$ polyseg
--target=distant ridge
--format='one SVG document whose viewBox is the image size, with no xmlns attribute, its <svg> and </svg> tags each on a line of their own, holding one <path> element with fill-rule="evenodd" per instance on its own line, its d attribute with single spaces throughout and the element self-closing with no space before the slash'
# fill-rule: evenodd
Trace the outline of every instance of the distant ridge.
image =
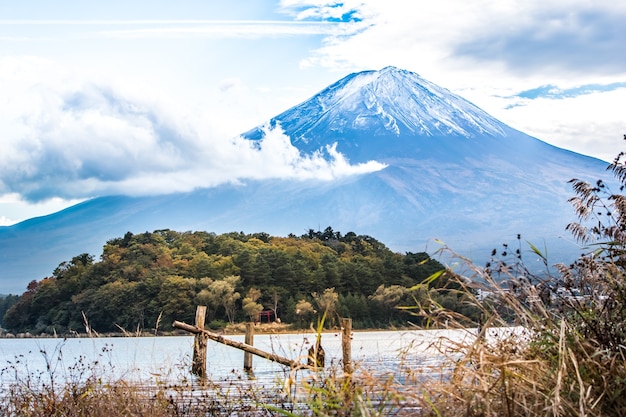
<svg viewBox="0 0 626 417">
<path fill-rule="evenodd" d="M 575 177 L 595 182 L 599 178 L 606 178 L 606 162 L 552 146 L 509 127 L 462 98 L 421 78 L 417 74 L 392 67 L 377 71 L 366 71 L 349 75 L 314 96 L 269 120 L 265 126 L 280 126 L 303 155 L 322 150 L 332 144 L 352 163 L 375 160 L 387 165 L 382 171 L 329 181 L 295 181 L 285 180 L 249 181 L 186 193 L 140 198 L 113 196 L 93 199 L 55 214 L 0 229 L 0 293 L 22 292 L 28 282 L 49 275 L 59 263 L 85 251 L 97 255 L 108 239 L 122 236 L 128 231 L 135 233 L 167 228 L 180 231 L 201 230 L 218 233 L 233 231 L 264 232 L 279 236 L 330 226 L 337 231 L 371 235 L 395 251 L 434 251 L 439 247 L 434 239 L 441 239 L 453 249 L 479 263 L 485 262 L 493 248 L 516 241 L 517 234 L 548 252 L 550 262 L 570 261 L 582 251 L 572 242 L 564 227 L 575 218 L 567 199 L 573 194 L 567 181 Z M 243 134 L 249 140 L 260 140 L 263 136 L 263 127 L 259 126 Z M 521 247 L 530 264 L 540 266 L 526 247 Z"/>
</svg>

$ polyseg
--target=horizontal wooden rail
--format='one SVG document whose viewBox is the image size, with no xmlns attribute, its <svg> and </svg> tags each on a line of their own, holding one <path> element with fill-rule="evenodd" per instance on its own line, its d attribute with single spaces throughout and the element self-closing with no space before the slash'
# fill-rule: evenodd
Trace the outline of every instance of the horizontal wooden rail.
<svg viewBox="0 0 626 417">
<path fill-rule="evenodd" d="M 248 352 L 255 355 L 280 364 L 294 368 L 306 368 L 307 366 L 296 361 L 282 357 L 273 353 L 266 352 L 247 344 L 235 341 L 225 338 L 221 335 L 209 331 L 183 322 L 175 321 L 174 320 L 173 327 L 177 328 L 196 334 L 203 333 L 210 339 L 216 342 Z"/>
</svg>

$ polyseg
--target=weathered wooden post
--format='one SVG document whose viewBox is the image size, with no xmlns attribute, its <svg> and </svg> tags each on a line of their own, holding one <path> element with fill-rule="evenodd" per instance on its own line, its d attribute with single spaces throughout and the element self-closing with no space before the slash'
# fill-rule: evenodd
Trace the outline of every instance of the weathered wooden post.
<svg viewBox="0 0 626 417">
<path fill-rule="evenodd" d="M 254 334 L 254 323 L 249 322 L 246 323 L 245 344 L 250 345 L 248 346 L 253 346 Z M 244 370 L 249 372 L 252 368 L 252 353 L 245 351 L 244 354 Z"/>
<path fill-rule="evenodd" d="M 201 378 L 206 378 L 207 343 L 209 337 L 205 332 L 195 333 L 192 366 L 192 374 L 196 375 Z M 197 306 L 195 321 L 195 326 L 200 329 L 204 329 L 206 310 L 206 306 Z"/>
<path fill-rule="evenodd" d="M 352 374 L 353 370 L 351 360 L 351 344 L 352 322 L 352 318 L 342 318 L 342 342 L 343 364 L 343 369 L 345 374 Z"/>
<path fill-rule="evenodd" d="M 319 368 L 323 369 L 325 365 L 325 352 L 321 345 L 321 333 L 318 333 L 316 337 L 316 341 L 315 345 L 311 346 L 308 352 L 308 357 L 307 364 L 315 370 L 318 370 Z"/>
</svg>

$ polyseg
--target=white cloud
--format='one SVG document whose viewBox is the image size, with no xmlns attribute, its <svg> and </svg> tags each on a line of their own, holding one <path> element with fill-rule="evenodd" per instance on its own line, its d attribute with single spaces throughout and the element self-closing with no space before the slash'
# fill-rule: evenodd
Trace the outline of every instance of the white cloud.
<svg viewBox="0 0 626 417">
<path fill-rule="evenodd" d="M 623 117 L 623 110 L 620 104 L 626 102 L 626 87 L 615 91 L 599 92 L 574 98 L 552 99 L 537 99 L 528 102 L 524 105 L 502 111 L 502 119 L 506 122 L 529 134 L 560 147 L 585 154 L 591 154 L 606 161 L 612 161 L 617 154 L 623 149 L 623 136 L 626 131 L 626 121 Z"/>
<path fill-rule="evenodd" d="M 11 219 L 5 216 L 0 216 L 0 226 L 9 226 L 19 222 L 19 220 L 13 219 Z"/>
<path fill-rule="evenodd" d="M 336 32 L 337 24 L 326 22 L 301 22 L 279 21 L 249 21 L 187 21 L 161 22 L 144 22 L 143 25 L 153 26 L 146 28 L 118 29 L 100 30 L 96 35 L 108 38 L 134 39 L 165 38 L 216 38 L 220 39 L 227 38 L 252 38 L 301 35 L 324 35 Z"/>
<path fill-rule="evenodd" d="M 626 74 L 626 56 L 618 52 L 626 39 L 626 29 L 622 23 L 626 14 L 626 7 L 607 0 L 590 3 L 583 0 L 547 2 L 538 0 L 497 2 L 486 0 L 467 1 L 449 0 L 416 4 L 409 10 L 404 0 L 369 1 L 360 7 L 354 2 L 363 18 L 362 31 L 353 36 L 329 38 L 304 65 L 324 65 L 330 67 L 376 69 L 390 64 L 416 71 L 427 78 L 450 88 L 457 88 L 469 85 L 476 86 L 477 76 L 485 85 L 523 83 L 522 78 L 536 79 L 549 77 L 562 81 L 563 77 L 584 77 L 591 72 L 595 74 Z M 301 10 L 307 3 L 310 9 L 323 8 L 331 2 L 308 1 L 284 2 L 286 7 L 294 2 Z"/>
<path fill-rule="evenodd" d="M 0 226 L 8 226 L 24 220 L 49 214 L 79 203 L 84 200 L 78 199 L 73 199 L 67 200 L 59 198 L 52 198 L 36 203 L 26 201 L 17 193 L 10 193 L 8 194 L 0 195 L 0 210 L 3 214 L 0 218 Z"/>
<path fill-rule="evenodd" d="M 197 115 L 188 115 L 185 109 L 159 102 L 158 97 L 140 99 L 112 87 L 83 82 L 66 74 L 49 62 L 28 58 L 23 60 L 0 61 L 0 89 L 8 92 L 0 103 L 0 112 L 3 125 L 8 126 L 3 139 L 6 151 L 0 154 L 0 194 L 18 193 L 29 201 L 41 201 L 54 197 L 77 199 L 114 194 L 156 194 L 184 191 L 247 179 L 282 178 L 326 180 L 383 169 L 382 165 L 374 163 L 352 166 L 332 148 L 313 155 L 302 156 L 280 129 L 268 130 L 264 139 L 256 143 L 237 137 L 229 137 L 218 134 Z M 226 91 L 243 88 L 237 79 L 229 79 L 220 84 Z"/>
</svg>

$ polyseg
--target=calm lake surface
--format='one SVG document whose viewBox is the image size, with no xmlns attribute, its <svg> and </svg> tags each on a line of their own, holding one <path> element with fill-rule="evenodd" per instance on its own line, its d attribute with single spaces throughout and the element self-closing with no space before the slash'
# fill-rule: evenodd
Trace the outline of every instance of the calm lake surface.
<svg viewBox="0 0 626 417">
<path fill-rule="evenodd" d="M 133 380 L 151 383 L 185 381 L 193 378 L 189 374 L 193 345 L 193 336 L 163 336 L 155 337 L 39 339 L 0 339 L 0 383 L 5 386 L 18 380 L 35 376 L 49 381 L 52 375 L 56 382 L 80 380 L 94 374 L 119 379 Z M 433 330 L 354 332 L 352 342 L 352 359 L 359 369 L 381 374 L 394 373 L 403 365 L 425 373 L 442 372 L 441 365 L 445 357 L 438 345 L 461 340 L 466 337 L 475 337 L 475 329 L 461 330 Z M 243 351 L 208 340 L 207 369 L 211 381 L 249 380 L 252 376 L 243 371 Z M 305 363 L 307 351 L 315 341 L 315 334 L 307 333 L 298 334 L 254 335 L 254 347 Z M 275 383 L 289 374 L 289 369 L 254 355 L 253 359 L 253 379 L 257 382 Z M 326 368 L 342 364 L 341 333 L 323 333 L 322 344 L 326 354 Z M 244 335 L 225 336 L 240 343 L 244 341 Z"/>
</svg>

